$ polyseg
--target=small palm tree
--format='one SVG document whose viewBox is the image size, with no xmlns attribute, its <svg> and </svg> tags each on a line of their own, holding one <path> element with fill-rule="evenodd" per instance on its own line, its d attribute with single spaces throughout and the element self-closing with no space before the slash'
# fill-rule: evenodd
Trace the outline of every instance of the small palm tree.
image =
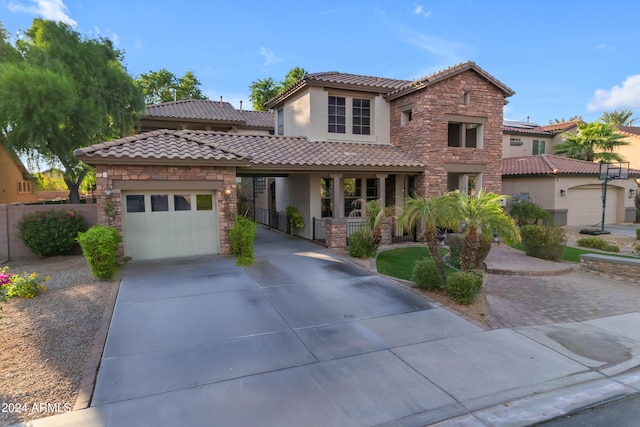
<svg viewBox="0 0 640 427">
<path fill-rule="evenodd" d="M 383 208 L 379 200 L 373 200 L 367 201 L 363 199 L 356 199 L 353 203 L 354 209 L 350 212 L 349 216 L 356 216 L 365 218 L 368 229 L 371 233 L 372 243 L 371 241 L 372 247 L 377 247 L 381 240 L 382 236 L 381 229 L 381 225 L 384 219 L 393 214 L 392 212 L 392 208 Z"/>
<path fill-rule="evenodd" d="M 480 238 L 482 234 L 491 239 L 495 230 L 507 243 L 520 240 L 519 232 L 513 220 L 503 209 L 503 202 L 508 196 L 487 192 L 481 189 L 475 197 L 459 191 L 448 193 L 447 199 L 449 215 L 448 219 L 450 227 L 457 227 L 460 223 L 464 223 L 466 228 L 464 232 L 463 245 L 461 256 L 461 270 L 468 270 L 474 261 L 476 253 L 480 247 Z"/>
<path fill-rule="evenodd" d="M 594 122 L 590 123 L 579 123 L 577 126 L 578 130 L 577 134 L 568 133 L 562 134 L 563 142 L 555 146 L 555 152 L 558 154 L 565 154 L 570 158 L 589 161 L 614 162 L 619 162 L 623 161 L 622 157 L 618 154 L 613 152 L 616 147 L 628 144 L 623 135 L 616 133 L 616 127 L 603 123 Z"/>
<path fill-rule="evenodd" d="M 444 269 L 444 264 L 438 250 L 438 228 L 446 222 L 448 205 L 447 205 L 445 196 L 430 199 L 425 197 L 414 196 L 405 201 L 398 223 L 402 231 L 411 229 L 416 225 L 420 227 L 421 234 L 426 243 L 432 258 L 435 262 L 442 287 L 446 286 L 446 279 Z"/>
</svg>

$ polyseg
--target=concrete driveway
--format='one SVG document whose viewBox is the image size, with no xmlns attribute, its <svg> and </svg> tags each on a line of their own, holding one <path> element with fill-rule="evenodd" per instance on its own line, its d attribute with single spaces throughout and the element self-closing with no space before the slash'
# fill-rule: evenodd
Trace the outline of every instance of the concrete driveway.
<svg viewBox="0 0 640 427">
<path fill-rule="evenodd" d="M 33 422 L 38 426 L 146 426 L 398 426 L 422 426 L 446 420 L 444 425 L 494 426 L 499 425 L 528 425 L 594 402 L 640 391 L 640 374 L 620 374 L 640 364 L 640 339 L 636 327 L 640 313 L 576 323 L 487 331 L 426 300 L 422 296 L 391 281 L 335 257 L 325 249 L 307 241 L 260 229 L 256 241 L 256 262 L 251 268 L 238 268 L 231 257 L 205 257 L 159 262 L 133 263 L 126 266 L 90 408 Z M 558 345 L 558 336 L 604 339 L 619 357 L 583 352 L 575 346 Z"/>
</svg>

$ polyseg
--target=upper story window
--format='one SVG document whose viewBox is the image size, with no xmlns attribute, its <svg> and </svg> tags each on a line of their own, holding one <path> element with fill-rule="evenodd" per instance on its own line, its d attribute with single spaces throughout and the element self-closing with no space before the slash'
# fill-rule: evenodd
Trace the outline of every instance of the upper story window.
<svg viewBox="0 0 640 427">
<path fill-rule="evenodd" d="M 532 154 L 534 155 L 545 154 L 546 150 L 546 141 L 542 140 L 533 140 L 532 149 Z"/>
<path fill-rule="evenodd" d="M 401 116 L 401 126 L 403 126 L 409 123 L 413 119 L 412 115 L 412 111 L 413 110 L 410 109 L 402 111 Z"/>
<path fill-rule="evenodd" d="M 353 134 L 370 135 L 371 108 L 370 103 L 372 102 L 368 99 L 360 99 L 354 98 L 352 112 L 353 110 Z"/>
<path fill-rule="evenodd" d="M 475 123 L 463 123 L 449 122 L 448 127 L 448 147 L 482 148 L 483 124 Z"/>
<path fill-rule="evenodd" d="M 510 145 L 513 146 L 521 146 L 523 145 L 523 141 L 520 139 L 522 138 L 510 137 Z"/>
<path fill-rule="evenodd" d="M 284 135 L 284 113 L 283 109 L 279 109 L 277 112 L 277 135 Z"/>
<path fill-rule="evenodd" d="M 329 96 L 328 109 L 328 132 L 337 133 L 346 133 L 346 101 L 345 97 Z"/>
<path fill-rule="evenodd" d="M 32 191 L 32 184 L 31 182 L 26 180 L 21 180 L 23 181 L 18 181 L 18 194 L 24 194 L 31 193 Z"/>
</svg>

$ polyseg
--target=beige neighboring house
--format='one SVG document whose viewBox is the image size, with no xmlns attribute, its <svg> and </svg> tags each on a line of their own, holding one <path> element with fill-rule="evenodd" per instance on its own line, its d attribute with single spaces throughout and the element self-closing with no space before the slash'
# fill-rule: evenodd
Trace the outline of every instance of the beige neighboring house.
<svg viewBox="0 0 640 427">
<path fill-rule="evenodd" d="M 184 100 L 148 105 L 146 109 L 146 115 L 141 118 L 141 131 L 146 131 L 162 129 L 184 129 L 239 133 L 244 134 L 273 134 L 273 128 L 274 116 L 272 112 L 265 112 L 236 109 L 230 103 L 221 101 L 205 100 Z"/>
<path fill-rule="evenodd" d="M 75 154 L 84 162 L 96 167 L 99 222 L 106 225 L 109 221 L 102 211 L 108 198 L 118 207 L 114 223 L 124 234 L 124 254 L 135 259 L 156 259 L 212 253 L 230 253 L 228 232 L 238 205 L 236 190 L 240 180 L 264 181 L 260 196 L 253 190 L 256 207 L 264 200 L 270 214 L 284 211 L 289 205 L 297 207 L 306 225 L 295 234 L 311 240 L 327 225 L 327 246 L 345 246 L 350 212 L 356 199 L 377 200 L 388 206 L 400 206 L 414 190 L 419 194 L 436 195 L 448 190 L 477 191 L 481 188 L 498 192 L 502 189 L 501 163 L 503 107 L 513 91 L 472 62 L 464 62 L 414 81 L 332 72 L 308 74 L 267 104 L 274 112 L 270 127 L 257 125 L 266 114 L 258 116 L 230 108 L 225 103 L 184 101 L 149 108 L 142 128 L 155 129 L 172 126 L 175 130 L 154 130 L 76 150 Z M 211 107 L 207 112 L 198 113 L 189 109 L 196 106 Z M 226 115 L 213 118 L 212 108 Z M 174 111 L 183 106 L 187 111 Z M 273 128 L 275 135 L 266 134 Z"/>
<path fill-rule="evenodd" d="M 620 154 L 624 159 L 630 163 L 630 167 L 633 168 L 640 169 L 640 127 L 632 126 L 618 126 L 619 133 L 625 136 L 625 141 L 629 144 L 615 148 L 616 152 Z"/>
<path fill-rule="evenodd" d="M 31 176 L 19 158 L 15 155 L 0 141 L 0 172 L 0 200 L 0 204 L 23 203 L 36 201 L 38 197 L 35 191 L 35 180 Z"/>
<path fill-rule="evenodd" d="M 562 135 L 564 132 L 577 133 L 577 121 L 572 121 L 542 126 L 534 123 L 509 121 L 504 121 L 503 126 L 503 158 L 516 157 L 520 157 L 543 154 L 554 154 L 553 147 L 563 142 Z"/>
<path fill-rule="evenodd" d="M 528 200 L 539 204 L 553 215 L 554 225 L 583 226 L 594 226 L 602 223 L 602 207 L 603 182 L 597 178 L 601 164 L 546 154 L 532 156 L 503 158 L 503 193 L 513 196 L 517 200 Z M 605 224 L 634 221 L 636 217 L 634 199 L 637 189 L 636 179 L 640 177 L 640 170 L 630 170 L 629 179 L 613 180 L 608 182 L 606 199 Z"/>
</svg>

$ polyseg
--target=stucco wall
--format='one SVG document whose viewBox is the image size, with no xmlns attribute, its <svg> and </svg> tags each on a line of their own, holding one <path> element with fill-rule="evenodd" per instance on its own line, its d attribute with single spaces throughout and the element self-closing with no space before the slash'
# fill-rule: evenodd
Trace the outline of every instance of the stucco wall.
<svg viewBox="0 0 640 427">
<path fill-rule="evenodd" d="M 532 155 L 533 143 L 534 140 L 545 141 L 545 154 L 553 154 L 553 138 L 549 137 L 511 134 L 504 133 L 503 136 L 503 158 L 514 157 L 522 157 Z M 511 138 L 518 138 L 523 145 L 511 145 Z"/>
<path fill-rule="evenodd" d="M 479 170 L 483 170 L 478 177 L 487 191 L 502 192 L 502 130 L 504 95 L 502 91 L 471 69 L 391 102 L 391 143 L 415 154 L 428 165 L 425 173 L 416 179 L 416 192 L 434 197 L 447 189 L 447 169 L 452 170 L 458 165 L 463 169 L 467 167 L 475 173 Z M 483 129 L 483 148 L 448 147 L 448 122 L 447 115 L 457 115 L 464 116 L 484 122 Z M 412 110 L 412 120 L 405 124 L 402 119 L 402 113 L 408 109 Z M 465 92 L 470 93 L 469 102 L 465 103 Z"/>
</svg>

